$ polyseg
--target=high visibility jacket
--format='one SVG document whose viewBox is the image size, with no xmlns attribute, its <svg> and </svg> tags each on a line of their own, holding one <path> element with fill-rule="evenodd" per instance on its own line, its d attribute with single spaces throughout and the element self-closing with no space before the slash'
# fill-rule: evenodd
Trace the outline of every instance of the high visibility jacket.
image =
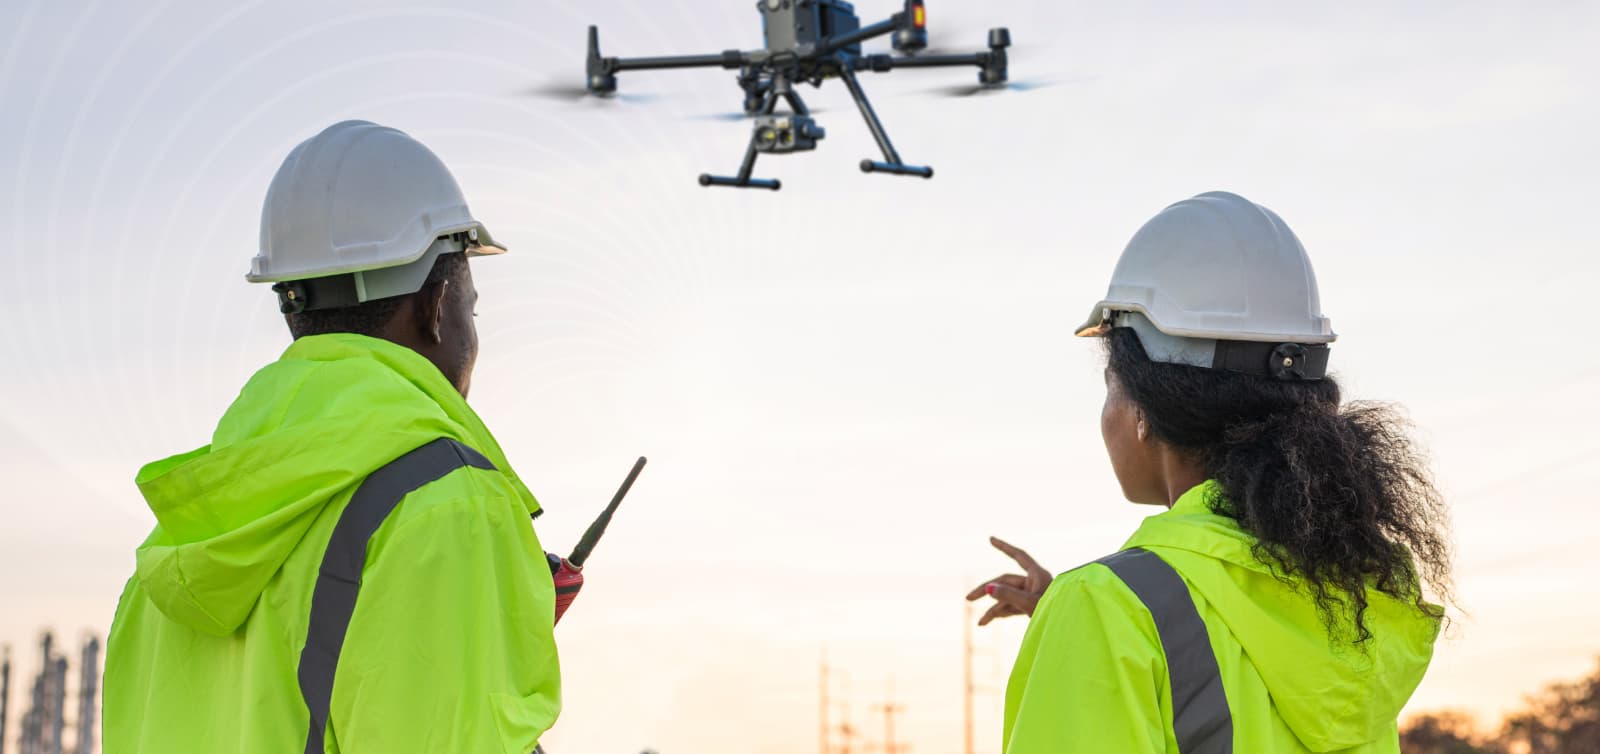
<svg viewBox="0 0 1600 754">
<path fill-rule="evenodd" d="M 1212 513 L 1206 500 L 1222 491 L 1214 481 L 1189 490 L 1167 511 L 1147 518 L 1119 554 L 1056 577 L 1039 603 L 1023 640 L 1006 694 L 1003 736 L 1005 754 L 1117 753 L 1122 754 L 1242 754 L 1304 752 L 1398 753 L 1397 717 L 1428 667 L 1440 623 L 1406 602 L 1369 589 L 1366 620 L 1374 638 L 1362 647 L 1327 630 L 1301 580 L 1283 579 L 1250 552 L 1255 540 L 1230 518 Z"/>
<path fill-rule="evenodd" d="M 559 673 L 553 635 L 554 594 L 549 567 L 529 519 L 540 508 L 481 421 L 439 371 L 418 353 L 385 341 L 352 334 L 302 337 L 251 379 L 223 417 L 207 447 L 147 465 L 136 480 L 158 523 L 137 552 L 137 568 L 121 597 L 109 639 L 104 686 L 104 751 L 108 754 L 247 754 L 306 751 L 312 724 L 297 676 L 320 569 L 342 512 L 368 475 L 432 441 L 482 453 L 479 464 L 460 467 L 407 493 L 366 542 L 364 565 L 355 551 L 359 590 L 338 657 L 323 745 L 326 752 L 530 752 L 559 714 Z"/>
</svg>

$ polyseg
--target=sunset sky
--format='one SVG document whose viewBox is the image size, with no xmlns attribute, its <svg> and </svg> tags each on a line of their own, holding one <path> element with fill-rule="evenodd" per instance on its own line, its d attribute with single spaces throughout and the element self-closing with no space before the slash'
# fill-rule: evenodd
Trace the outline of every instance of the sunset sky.
<svg viewBox="0 0 1600 754">
<path fill-rule="evenodd" d="M 1592 80 L 1600 65 L 1600 6 L 1590 3 L 1089 3 L 929 0 L 935 44 L 977 47 L 989 26 L 1011 27 L 1014 77 L 1052 84 L 1034 91 L 945 99 L 926 90 L 974 80 L 967 69 L 863 77 L 904 159 L 936 167 L 934 181 L 860 174 L 873 143 L 838 83 L 802 91 L 829 131 L 816 153 L 759 162 L 756 175 L 782 178 L 781 193 L 701 189 L 696 175 L 737 169 L 748 126 L 707 117 L 740 105 L 730 71 L 624 74 L 625 101 L 565 102 L 526 96 L 536 85 L 581 83 L 584 27 L 598 22 L 607 55 L 714 52 L 761 42 L 752 0 L 531 0 L 464 3 L 7 0 L 0 16 L 0 216 L 9 235 L 0 258 L 0 308 L 10 359 L 0 376 L 0 641 L 14 645 L 13 708 L 36 667 L 36 630 L 103 632 L 151 519 L 131 481 L 140 464 L 201 445 L 240 386 L 289 342 L 269 291 L 244 282 L 268 180 L 289 148 L 334 121 L 359 117 L 405 129 L 441 154 L 509 256 L 475 262 L 482 345 L 471 399 L 549 512 L 537 529 L 547 548 L 566 552 L 639 454 L 652 460 L 589 567 L 589 587 L 559 628 L 567 709 L 546 742 L 553 754 L 659 749 L 663 754 L 783 754 L 816 751 L 818 660 L 825 646 L 866 744 L 880 737 L 871 708 L 890 694 L 907 708 L 896 726 L 916 754 L 960 751 L 962 593 L 1008 565 L 985 541 L 998 533 L 1060 571 L 1114 550 L 1149 511 L 1122 502 L 1097 433 L 1102 390 L 1097 346 L 1071 338 L 1134 229 L 1168 203 L 1208 190 L 1234 190 L 1279 212 L 1307 245 L 1338 340 L 1331 363 L 1351 397 L 1406 406 L 1453 508 L 1460 612 L 1411 708 L 1461 707 L 1491 718 L 1550 680 L 1583 674 L 1600 654 L 1599 464 L 1600 350 L 1594 347 L 1600 111 Z M 998 751 L 1000 689 L 1024 626 L 1017 619 L 979 631 L 979 751 Z M 860 0 L 862 16 L 888 15 L 891 0 Z"/>
</svg>

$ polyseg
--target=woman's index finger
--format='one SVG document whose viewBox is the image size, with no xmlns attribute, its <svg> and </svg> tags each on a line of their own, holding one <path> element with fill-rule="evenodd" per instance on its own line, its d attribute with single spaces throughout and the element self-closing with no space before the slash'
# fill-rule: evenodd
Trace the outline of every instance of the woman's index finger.
<svg viewBox="0 0 1600 754">
<path fill-rule="evenodd" d="M 994 547 L 1004 553 L 1026 569 L 1032 571 L 1040 571 L 1044 570 L 1029 554 L 997 537 L 991 535 L 990 540 Z"/>
</svg>

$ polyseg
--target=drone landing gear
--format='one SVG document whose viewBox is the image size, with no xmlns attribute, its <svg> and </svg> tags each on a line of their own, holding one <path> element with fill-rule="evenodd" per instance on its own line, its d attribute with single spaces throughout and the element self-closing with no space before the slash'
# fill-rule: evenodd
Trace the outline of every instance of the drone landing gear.
<svg viewBox="0 0 1600 754">
<path fill-rule="evenodd" d="M 739 171 L 736 177 L 719 176 L 708 174 L 701 174 L 698 179 L 701 186 L 723 186 L 739 188 L 761 188 L 776 191 L 781 189 L 781 181 L 773 179 L 752 178 L 753 169 L 760 152 L 759 144 L 760 132 L 759 128 L 753 132 Z M 775 95 L 767 94 L 766 103 L 760 111 L 764 114 L 770 114 L 774 111 Z"/>
<path fill-rule="evenodd" d="M 736 177 L 717 176 L 709 174 L 700 174 L 699 179 L 700 185 L 708 187 L 713 186 L 722 186 L 742 188 L 763 188 L 776 191 L 781 189 L 781 181 L 774 179 L 764 179 L 750 177 L 758 154 L 755 144 L 755 137 L 752 135 L 752 142 L 748 148 L 739 172 Z"/>
<path fill-rule="evenodd" d="M 866 173 L 880 172 L 884 173 L 932 178 L 933 171 L 932 167 L 909 165 L 904 163 L 890 141 L 882 123 L 871 106 L 854 72 L 848 65 L 840 66 L 840 77 L 843 79 L 875 140 L 883 153 L 886 161 L 880 162 L 869 159 L 861 160 L 860 169 Z"/>
<path fill-rule="evenodd" d="M 699 176 L 699 185 L 781 190 L 781 182 L 776 179 L 752 178 L 753 169 L 760 152 L 780 154 L 814 149 L 816 140 L 823 138 L 825 132 L 809 118 L 809 110 L 786 78 L 779 76 L 761 94 L 761 105 L 752 112 L 758 116 L 738 174 L 732 177 L 703 174 Z M 788 104 L 794 114 L 786 116 L 776 114 L 776 107 L 780 98 Z M 747 93 L 754 93 L 754 89 L 747 86 Z"/>
</svg>

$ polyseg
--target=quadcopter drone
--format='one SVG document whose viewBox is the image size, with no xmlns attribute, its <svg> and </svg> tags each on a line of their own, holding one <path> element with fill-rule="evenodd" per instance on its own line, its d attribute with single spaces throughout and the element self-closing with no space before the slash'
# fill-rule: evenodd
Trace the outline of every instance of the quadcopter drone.
<svg viewBox="0 0 1600 754">
<path fill-rule="evenodd" d="M 1009 30 L 997 27 L 988 32 L 988 50 L 974 53 L 916 55 L 927 48 L 926 11 L 923 0 L 904 0 L 903 10 L 878 23 L 862 27 L 852 5 L 844 0 L 758 0 L 757 7 L 763 18 L 765 49 L 750 51 L 729 50 L 719 54 L 634 58 L 601 57 L 597 26 L 588 27 L 586 93 L 606 97 L 617 92 L 617 74 L 622 71 L 686 68 L 720 68 L 739 71 L 737 81 L 744 93 L 743 110 L 755 123 L 739 172 L 733 177 L 701 174 L 700 185 L 780 190 L 780 180 L 751 177 L 759 154 L 778 155 L 813 150 L 826 133 L 813 117 L 795 87 L 806 82 L 819 88 L 826 79 L 842 79 L 884 156 L 883 162 L 865 158 L 860 164 L 861 171 L 932 178 L 933 168 L 903 163 L 862 89 L 856 72 L 888 72 L 898 68 L 977 66 L 980 88 L 1004 87 L 1008 78 L 1006 49 L 1011 45 Z M 862 53 L 862 42 L 892 34 L 892 47 L 903 55 Z M 778 112 L 780 100 L 788 106 L 790 112 Z"/>
</svg>

